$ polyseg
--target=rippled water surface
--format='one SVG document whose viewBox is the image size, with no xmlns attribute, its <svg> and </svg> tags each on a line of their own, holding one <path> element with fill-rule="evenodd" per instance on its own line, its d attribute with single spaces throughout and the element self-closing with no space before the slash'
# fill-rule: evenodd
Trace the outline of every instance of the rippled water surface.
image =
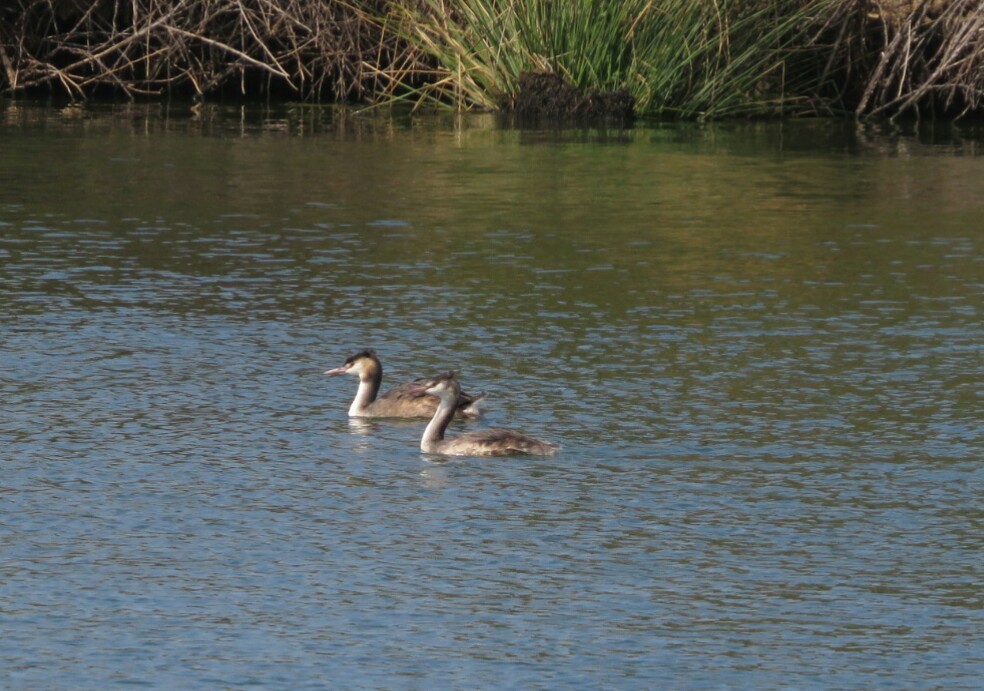
<svg viewBox="0 0 984 691">
<path fill-rule="evenodd" d="M 886 133 L 834 123 L 640 126 L 630 131 L 536 131 L 505 128 L 485 118 L 407 120 L 311 110 L 92 108 L 61 110 L 9 105 L 0 113 L 0 684 L 14 688 L 231 688 L 251 686 L 285 688 L 978 688 L 984 673 L 984 441 L 981 430 L 984 144 L 973 127 Z M 345 414 L 356 382 L 321 375 L 367 345 L 379 350 L 390 384 L 454 367 L 468 389 L 489 391 L 489 416 L 451 429 L 511 426 L 563 444 L 559 457 L 445 460 L 418 452 L 422 421 L 350 421 Z"/>
</svg>

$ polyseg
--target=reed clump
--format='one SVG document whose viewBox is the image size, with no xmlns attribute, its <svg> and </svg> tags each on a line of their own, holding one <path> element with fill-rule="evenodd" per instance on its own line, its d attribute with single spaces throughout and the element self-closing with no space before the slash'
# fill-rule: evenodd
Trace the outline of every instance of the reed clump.
<svg viewBox="0 0 984 691">
<path fill-rule="evenodd" d="M 693 118 L 716 118 L 751 115 L 854 113 L 861 116 L 930 112 L 951 115 L 984 110 L 984 0 L 484 0 L 11 0 L 0 5 L 0 94 L 50 89 L 80 99 L 107 92 L 131 97 L 189 93 L 203 98 L 223 94 L 377 103 L 405 102 L 469 109 L 595 112 L 606 109 Z"/>
<path fill-rule="evenodd" d="M 420 101 L 454 102 L 458 107 L 499 108 L 512 105 L 522 74 L 547 72 L 560 75 L 575 88 L 612 92 L 624 89 L 630 93 L 639 111 L 705 117 L 717 117 L 745 113 L 785 112 L 790 109 L 814 111 L 823 107 L 809 81 L 819 71 L 807 63 L 822 64 L 824 48 L 813 39 L 836 3 L 832 0 L 655 0 L 582 0 L 568 3 L 549 0 L 420 0 L 396 3 L 396 15 L 402 20 L 400 32 L 430 55 L 437 64 L 437 78 L 403 93 Z"/>
</svg>

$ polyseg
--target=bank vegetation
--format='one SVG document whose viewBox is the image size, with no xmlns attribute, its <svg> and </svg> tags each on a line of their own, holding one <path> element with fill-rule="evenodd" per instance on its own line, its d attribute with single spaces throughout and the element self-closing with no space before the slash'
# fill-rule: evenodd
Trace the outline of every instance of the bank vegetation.
<svg viewBox="0 0 984 691">
<path fill-rule="evenodd" d="M 477 0 L 9 0 L 0 6 L 0 94 L 51 93 L 74 99 L 121 95 L 128 98 L 194 97 L 204 99 L 235 97 L 386 104 L 397 102 L 468 109 L 512 110 L 542 115 L 630 113 L 692 118 L 849 113 L 865 116 L 912 114 L 954 116 L 984 111 L 984 0 Z"/>
</svg>

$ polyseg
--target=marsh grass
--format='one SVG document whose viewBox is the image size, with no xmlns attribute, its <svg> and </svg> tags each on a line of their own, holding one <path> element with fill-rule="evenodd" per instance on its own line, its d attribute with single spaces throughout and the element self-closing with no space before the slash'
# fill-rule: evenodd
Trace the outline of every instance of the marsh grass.
<svg viewBox="0 0 984 691">
<path fill-rule="evenodd" d="M 423 88 L 404 91 L 419 102 L 453 103 L 460 108 L 497 108 L 515 91 L 521 73 L 543 71 L 558 73 L 576 87 L 608 91 L 628 89 L 641 112 L 671 113 L 691 117 L 717 117 L 746 113 L 773 113 L 790 109 L 814 110 L 819 102 L 812 90 L 820 67 L 802 69 L 809 59 L 822 66 L 822 52 L 810 42 L 836 0 L 788 0 L 779 3 L 762 0 L 582 0 L 578 3 L 541 0 L 406 0 L 395 3 L 396 30 L 435 60 L 437 78 Z M 798 66 L 797 78 L 790 77 L 789 63 Z"/>
</svg>

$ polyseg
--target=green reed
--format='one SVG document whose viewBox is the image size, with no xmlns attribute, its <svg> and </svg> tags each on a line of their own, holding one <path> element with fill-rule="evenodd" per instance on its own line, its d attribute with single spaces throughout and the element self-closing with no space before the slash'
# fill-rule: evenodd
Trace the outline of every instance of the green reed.
<svg viewBox="0 0 984 691">
<path fill-rule="evenodd" d="M 431 57 L 438 67 L 438 76 L 425 85 L 403 90 L 411 98 L 466 107 L 496 108 L 515 92 L 520 74 L 533 70 L 559 73 L 575 87 L 607 91 L 625 88 L 634 96 L 638 113 L 671 113 L 689 117 L 712 117 L 809 109 L 820 71 L 805 64 L 809 61 L 823 62 L 811 42 L 821 23 L 840 0 L 456 0 L 396 0 L 394 9 L 403 35 Z"/>
</svg>

